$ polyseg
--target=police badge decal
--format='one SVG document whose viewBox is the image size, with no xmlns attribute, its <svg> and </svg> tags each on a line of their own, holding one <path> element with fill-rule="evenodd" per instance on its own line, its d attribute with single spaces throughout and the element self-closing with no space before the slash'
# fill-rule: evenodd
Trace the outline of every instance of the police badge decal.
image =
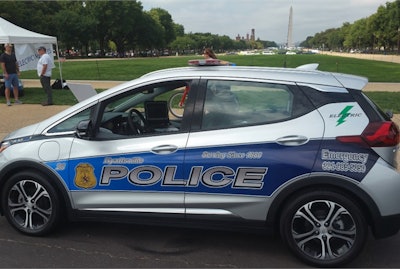
<svg viewBox="0 0 400 269">
<path fill-rule="evenodd" d="M 97 185 L 97 181 L 95 176 L 94 173 L 94 168 L 90 164 L 84 163 L 80 163 L 76 168 L 76 174 L 74 180 L 75 185 L 78 187 L 87 189 L 95 187 Z"/>
</svg>

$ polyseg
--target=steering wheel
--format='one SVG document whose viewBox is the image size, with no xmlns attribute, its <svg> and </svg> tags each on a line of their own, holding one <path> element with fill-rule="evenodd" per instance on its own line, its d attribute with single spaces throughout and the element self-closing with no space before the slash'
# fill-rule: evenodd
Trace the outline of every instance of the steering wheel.
<svg viewBox="0 0 400 269">
<path fill-rule="evenodd" d="M 128 113 L 127 121 L 129 126 L 129 127 L 134 134 L 140 134 L 144 133 L 147 128 L 147 124 L 146 120 L 142 114 L 141 112 L 136 109 L 132 108 Z M 134 119 L 134 115 L 135 113 L 140 120 L 141 121 L 135 121 Z"/>
</svg>

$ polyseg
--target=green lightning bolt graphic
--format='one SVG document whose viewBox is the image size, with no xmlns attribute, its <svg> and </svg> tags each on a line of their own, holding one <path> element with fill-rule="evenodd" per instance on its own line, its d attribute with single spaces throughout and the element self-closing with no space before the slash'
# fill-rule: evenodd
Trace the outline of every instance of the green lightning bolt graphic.
<svg viewBox="0 0 400 269">
<path fill-rule="evenodd" d="M 337 125 L 335 126 L 337 126 L 345 122 L 345 119 L 348 117 L 349 113 L 349 112 L 353 106 L 347 106 L 339 113 L 340 117 L 337 121 Z"/>
</svg>

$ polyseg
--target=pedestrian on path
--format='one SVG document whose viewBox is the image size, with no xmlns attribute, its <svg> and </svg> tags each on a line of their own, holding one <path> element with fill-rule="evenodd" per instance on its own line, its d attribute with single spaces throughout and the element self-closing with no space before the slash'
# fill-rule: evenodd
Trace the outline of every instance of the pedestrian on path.
<svg viewBox="0 0 400 269">
<path fill-rule="evenodd" d="M 40 58 L 37 64 L 37 71 L 38 75 L 40 78 L 40 82 L 45 93 L 47 98 L 43 103 L 42 101 L 42 105 L 45 106 L 53 105 L 52 90 L 50 83 L 52 72 L 52 68 L 54 68 L 54 64 L 52 59 L 51 58 L 46 52 L 46 48 L 42 46 L 38 48 L 38 52 L 40 56 Z"/>
<path fill-rule="evenodd" d="M 19 74 L 20 76 L 19 66 L 15 55 L 12 51 L 13 45 L 8 43 L 4 45 L 5 51 L 4 53 L 0 55 L 0 61 L 2 69 L 5 86 L 5 96 L 7 105 L 11 107 L 10 96 L 10 91 L 11 87 L 13 88 L 14 102 L 16 104 L 23 104 L 19 99 Z"/>
</svg>

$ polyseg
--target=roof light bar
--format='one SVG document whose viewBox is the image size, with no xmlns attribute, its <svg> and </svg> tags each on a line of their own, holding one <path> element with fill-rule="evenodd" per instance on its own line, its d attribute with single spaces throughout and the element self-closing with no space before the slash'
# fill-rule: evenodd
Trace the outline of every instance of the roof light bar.
<svg viewBox="0 0 400 269">
<path fill-rule="evenodd" d="M 188 61 L 188 65 L 193 66 L 220 66 L 235 65 L 235 64 L 217 59 L 196 59 L 194 60 L 190 60 Z"/>
</svg>

